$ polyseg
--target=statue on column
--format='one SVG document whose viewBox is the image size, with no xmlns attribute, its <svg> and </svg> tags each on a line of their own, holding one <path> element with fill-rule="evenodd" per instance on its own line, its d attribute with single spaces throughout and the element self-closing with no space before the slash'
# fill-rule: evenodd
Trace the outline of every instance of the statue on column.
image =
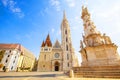
<svg viewBox="0 0 120 80">
<path fill-rule="evenodd" d="M 106 45 L 107 44 L 111 44 L 112 42 L 109 36 L 106 36 L 106 34 L 104 32 L 103 37 Z"/>
</svg>

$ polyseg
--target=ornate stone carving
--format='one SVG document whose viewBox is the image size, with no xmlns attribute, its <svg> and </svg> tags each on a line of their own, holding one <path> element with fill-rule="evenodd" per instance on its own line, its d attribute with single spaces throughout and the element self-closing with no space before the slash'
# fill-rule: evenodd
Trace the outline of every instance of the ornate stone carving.
<svg viewBox="0 0 120 80">
<path fill-rule="evenodd" d="M 110 37 L 108 35 L 107 37 L 105 33 L 104 32 L 103 37 L 106 45 L 107 44 L 111 44 L 112 43 Z"/>
<path fill-rule="evenodd" d="M 82 34 L 84 44 L 85 44 L 86 47 L 87 45 L 87 41 L 84 35 Z"/>
<path fill-rule="evenodd" d="M 81 52 L 83 62 L 84 62 L 88 61 L 87 54 L 85 49 L 82 49 Z"/>
<path fill-rule="evenodd" d="M 89 15 L 90 16 L 90 14 L 88 12 L 87 8 L 83 6 L 82 7 L 82 14 L 81 18 L 83 19 L 85 15 Z"/>
<path fill-rule="evenodd" d="M 80 48 L 83 49 L 84 48 L 82 40 L 80 40 Z"/>
<path fill-rule="evenodd" d="M 102 34 L 98 31 L 97 31 L 96 27 L 93 22 L 92 22 L 90 18 L 90 14 L 87 9 L 86 7 L 82 7 L 82 15 L 81 17 L 83 21 L 84 27 L 84 35 L 82 35 L 83 39 L 83 43 L 82 41 L 80 41 L 81 49 L 80 51 L 82 56 L 82 66 L 86 66 L 87 63 L 87 66 L 110 66 L 112 65 L 110 64 L 115 65 L 120 63 L 116 62 L 117 60 L 118 62 L 118 58 L 117 54 L 118 54 L 116 50 L 117 50 L 117 48 L 111 41 L 110 37 L 105 35 L 106 34 L 100 35 Z M 116 60 L 116 61 L 111 62 L 113 59 Z M 85 46 L 84 48 L 83 44 L 84 42 Z M 119 59 L 120 61 L 120 58 Z"/>
<path fill-rule="evenodd" d="M 87 37 L 89 35 L 98 33 L 96 34 L 100 34 L 99 30 L 98 32 L 96 28 L 96 27 L 92 21 L 91 21 L 90 17 L 90 13 L 88 13 L 87 7 L 84 7 L 83 5 L 82 10 L 82 14 L 81 18 L 83 19 L 84 27 L 85 37 Z"/>
</svg>

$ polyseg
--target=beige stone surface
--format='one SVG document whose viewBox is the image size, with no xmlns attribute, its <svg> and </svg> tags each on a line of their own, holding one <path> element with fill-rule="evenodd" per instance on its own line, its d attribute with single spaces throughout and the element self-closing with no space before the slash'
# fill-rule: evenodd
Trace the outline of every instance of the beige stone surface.
<svg viewBox="0 0 120 80">
<path fill-rule="evenodd" d="M 117 50 L 116 46 L 111 44 L 112 45 L 104 45 L 93 47 L 86 47 L 85 50 L 84 48 L 82 52 L 81 50 L 81 53 L 83 57 L 82 56 L 83 60 L 82 64 L 84 64 L 81 66 L 85 66 L 87 63 L 87 66 L 107 66 L 116 65 L 120 65 L 120 61 L 118 53 L 115 51 L 117 51 L 116 48 Z M 86 50 L 86 53 L 83 51 Z"/>
<path fill-rule="evenodd" d="M 64 72 L 46 72 L 48 73 L 44 72 L 11 72 L 3 73 L 5 72 L 0 72 L 0 80 L 120 80 L 120 79 L 116 79 L 104 78 L 70 78 L 67 76 L 62 73 Z M 48 76 L 51 74 L 53 75 L 54 74 L 57 76 L 50 76 L 52 77 Z M 42 76 L 44 77 L 41 77 Z"/>
</svg>

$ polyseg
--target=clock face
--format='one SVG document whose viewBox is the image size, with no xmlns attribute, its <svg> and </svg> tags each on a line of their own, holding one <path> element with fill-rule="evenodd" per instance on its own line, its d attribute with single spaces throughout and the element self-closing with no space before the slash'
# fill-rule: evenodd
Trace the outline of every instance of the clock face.
<svg viewBox="0 0 120 80">
<path fill-rule="evenodd" d="M 59 57 L 59 53 L 55 53 L 55 58 L 58 58 Z"/>
</svg>

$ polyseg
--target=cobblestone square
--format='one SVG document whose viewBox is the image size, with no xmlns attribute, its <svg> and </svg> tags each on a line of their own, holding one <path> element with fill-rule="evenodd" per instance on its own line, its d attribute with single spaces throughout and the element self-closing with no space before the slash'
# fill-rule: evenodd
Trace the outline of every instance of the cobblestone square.
<svg viewBox="0 0 120 80">
<path fill-rule="evenodd" d="M 120 79 L 116 79 L 102 78 L 70 78 L 64 74 L 62 73 L 64 72 L 10 72 L 4 73 L 6 72 L 0 72 L 0 80 L 120 80 Z"/>
</svg>

